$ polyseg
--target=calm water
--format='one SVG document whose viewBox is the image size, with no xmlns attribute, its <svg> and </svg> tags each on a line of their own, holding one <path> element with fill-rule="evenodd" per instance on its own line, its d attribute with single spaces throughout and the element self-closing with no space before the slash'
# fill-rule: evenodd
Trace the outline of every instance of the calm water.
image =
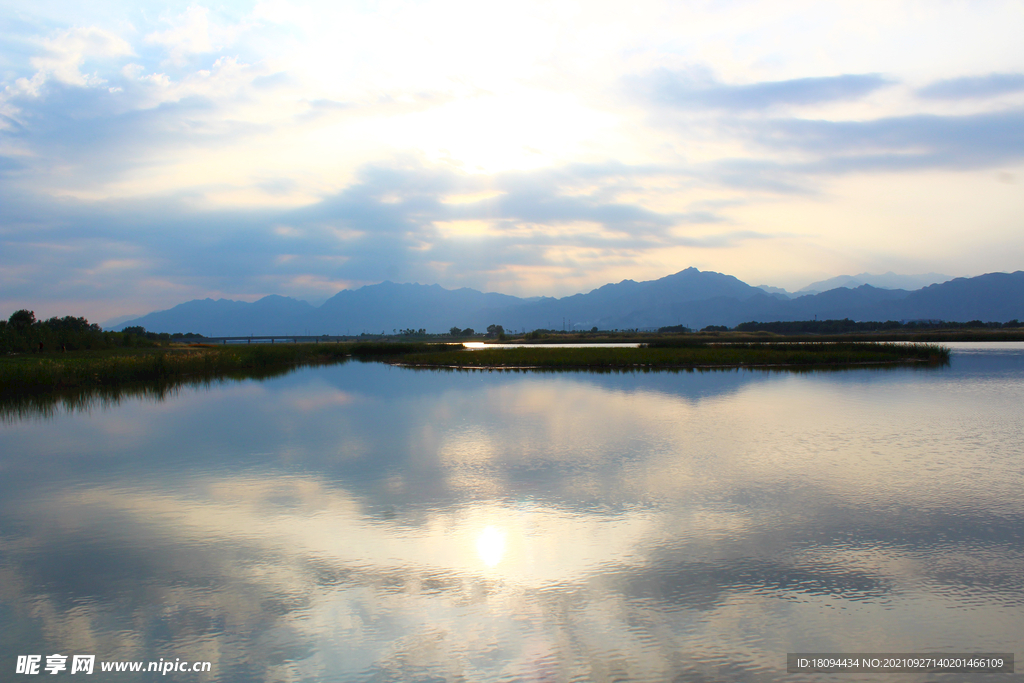
<svg viewBox="0 0 1024 683">
<path fill-rule="evenodd" d="M 210 674 L 97 674 L 86 680 L 281 681 L 836 681 L 883 680 L 881 675 L 804 676 L 785 674 L 786 652 L 1024 652 L 1024 344 L 960 345 L 949 368 L 800 373 L 749 371 L 614 374 L 421 371 L 358 363 L 300 371 L 274 380 L 237 382 L 181 391 L 164 401 L 129 400 L 84 411 L 0 422 L 0 680 L 35 680 L 14 673 L 19 654 L 94 654 L 98 660 L 210 660 Z M 964 675 L 900 675 L 899 681 L 964 680 Z M 1021 680 L 1017 674 L 980 677 L 984 680 Z"/>
</svg>

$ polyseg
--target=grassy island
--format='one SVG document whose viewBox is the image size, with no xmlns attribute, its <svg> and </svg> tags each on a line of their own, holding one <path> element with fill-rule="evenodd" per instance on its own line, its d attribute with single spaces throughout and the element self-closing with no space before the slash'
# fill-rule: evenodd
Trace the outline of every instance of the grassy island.
<svg viewBox="0 0 1024 683">
<path fill-rule="evenodd" d="M 634 348 L 537 348 L 533 347 L 465 349 L 461 345 L 387 342 L 367 343 L 156 346 L 68 352 L 11 354 L 0 359 L 0 397 L 37 392 L 120 386 L 142 383 L 162 386 L 223 378 L 254 378 L 270 376 L 298 366 L 336 363 L 351 358 L 417 367 L 593 369 L 803 366 L 851 366 L 867 364 L 948 363 L 949 349 L 925 344 L 856 343 L 713 343 L 668 339 Z"/>
<path fill-rule="evenodd" d="M 591 369 L 600 368 L 664 368 L 812 366 L 851 366 L 872 364 L 921 363 L 943 364 L 948 362 L 950 350 L 939 346 L 923 344 L 865 343 L 743 343 L 722 344 L 664 340 L 664 342 L 647 344 L 639 348 L 537 348 L 523 347 L 470 350 L 447 350 L 422 353 L 412 352 L 390 360 L 394 363 L 413 367 Z"/>
</svg>

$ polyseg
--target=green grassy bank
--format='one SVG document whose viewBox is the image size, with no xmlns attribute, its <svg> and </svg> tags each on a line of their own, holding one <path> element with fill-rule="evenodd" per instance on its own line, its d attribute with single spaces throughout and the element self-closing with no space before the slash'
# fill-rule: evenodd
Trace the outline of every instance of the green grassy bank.
<svg viewBox="0 0 1024 683">
<path fill-rule="evenodd" d="M 225 379 L 262 378 L 279 374 L 297 366 L 336 363 L 351 357 L 367 361 L 380 361 L 419 367 L 559 368 L 663 368 L 789 366 L 842 366 L 915 362 L 948 363 L 949 350 L 931 345 L 828 343 L 790 344 L 766 343 L 709 344 L 683 339 L 648 344 L 641 348 L 494 348 L 470 351 L 453 345 L 416 343 L 233 345 L 117 349 L 56 354 L 23 354 L 0 357 L 0 398 L 7 400 L 41 393 L 117 389 L 111 396 L 123 394 L 124 387 L 146 385 L 145 391 L 166 391 L 178 385 Z"/>
<path fill-rule="evenodd" d="M 669 368 L 779 366 L 849 366 L 866 364 L 921 363 L 947 363 L 950 350 L 938 346 L 922 344 L 836 343 L 783 344 L 773 343 L 703 344 L 688 342 L 676 344 L 647 345 L 641 348 L 497 348 L 468 351 L 454 350 L 426 353 L 411 353 L 391 361 L 399 364 L 420 367 L 545 368 Z"/>
<path fill-rule="evenodd" d="M 236 375 L 249 376 L 267 371 L 303 365 L 337 362 L 346 358 L 352 348 L 342 345 L 284 344 L 278 345 L 234 345 L 117 349 L 46 354 L 20 354 L 0 358 L 0 394 L 117 385 L 140 382 L 163 383 L 193 378 L 197 379 Z"/>
<path fill-rule="evenodd" d="M 111 405 L 135 398 L 162 400 L 186 387 L 207 386 L 231 380 L 265 379 L 286 374 L 297 367 L 341 363 L 353 358 L 370 362 L 414 352 L 422 353 L 448 348 L 444 345 L 420 343 L 371 343 L 337 344 L 213 345 L 165 346 L 81 350 L 63 353 L 25 353 L 0 356 L 0 422 L 28 417 L 45 417 L 61 412 L 70 412 Z"/>
<path fill-rule="evenodd" d="M 432 353 L 453 348 L 446 344 L 368 342 L 364 343 L 296 344 L 254 344 L 166 346 L 88 350 L 60 353 L 25 353 L 0 356 L 0 397 L 44 391 L 121 386 L 138 383 L 160 386 L 187 381 L 198 381 L 221 378 L 261 378 L 300 366 L 342 362 L 351 357 L 364 360 L 376 360 L 414 353 Z"/>
</svg>

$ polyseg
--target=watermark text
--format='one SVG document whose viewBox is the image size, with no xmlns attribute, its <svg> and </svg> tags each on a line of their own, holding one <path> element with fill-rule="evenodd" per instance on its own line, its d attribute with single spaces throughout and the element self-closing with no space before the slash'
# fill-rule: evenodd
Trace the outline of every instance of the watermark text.
<svg viewBox="0 0 1024 683">
<path fill-rule="evenodd" d="M 49 655 L 17 655 L 15 673 L 27 675 L 68 673 L 73 674 L 92 674 L 96 671 L 105 672 L 154 672 L 163 675 L 170 673 L 202 673 L 211 671 L 212 663 L 208 661 L 184 661 L 179 658 L 172 660 L 162 658 L 158 661 L 101 661 L 97 663 L 95 655 L 65 655 L 57 653 Z"/>
</svg>

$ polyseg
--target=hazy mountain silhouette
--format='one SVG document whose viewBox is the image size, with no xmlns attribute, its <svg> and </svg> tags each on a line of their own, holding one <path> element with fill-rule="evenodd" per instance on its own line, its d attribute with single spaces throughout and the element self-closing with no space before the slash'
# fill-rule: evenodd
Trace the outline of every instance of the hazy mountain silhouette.
<svg viewBox="0 0 1024 683">
<path fill-rule="evenodd" d="M 761 284 L 763 285 L 756 285 L 757 288 L 762 290 L 768 294 L 777 298 L 786 299 L 794 298 L 801 295 L 793 294 L 782 288 Z"/>
<path fill-rule="evenodd" d="M 976 320 L 1005 322 L 1013 319 L 1024 320 L 1024 270 L 1011 273 L 992 273 L 970 278 L 958 278 L 944 283 L 932 285 L 910 293 L 902 300 L 892 305 L 893 315 L 903 318 L 967 321 Z"/>
<path fill-rule="evenodd" d="M 514 309 L 507 308 L 480 312 L 484 317 L 509 329 L 560 329 L 565 328 L 589 329 L 595 326 L 604 329 L 643 327 L 681 324 L 687 322 L 678 318 L 689 303 L 719 298 L 723 298 L 740 302 L 765 295 L 762 291 L 731 276 L 709 271 L 702 272 L 693 267 L 657 280 L 641 282 L 629 280 L 603 286 L 590 292 L 557 299 L 546 299 L 537 303 L 520 305 Z M 638 324 L 628 324 L 632 317 L 637 317 Z"/>
<path fill-rule="evenodd" d="M 197 300 L 119 324 L 116 329 L 135 324 L 156 332 L 195 332 L 210 336 L 379 333 L 410 328 L 442 333 L 454 326 L 480 330 L 497 323 L 509 330 L 556 329 L 640 329 L 681 324 L 698 329 L 708 325 L 734 326 L 742 322 L 822 319 L 891 320 L 1005 321 L 1024 318 L 1024 272 L 994 273 L 972 278 L 959 278 L 913 291 L 880 288 L 865 284 L 851 289 L 843 287 L 792 299 L 768 293 L 728 275 L 690 268 L 657 280 L 641 282 L 627 280 L 559 299 L 546 297 L 527 299 L 469 289 L 448 290 L 436 285 L 383 283 L 340 292 L 317 309 L 304 301 L 272 295 L 252 303 L 224 300 Z"/>
<path fill-rule="evenodd" d="M 305 326 L 307 317 L 316 309 L 307 302 L 288 297 L 270 295 L 252 303 L 221 299 L 192 300 L 165 311 L 154 312 L 138 318 L 120 323 L 114 329 L 140 325 L 153 332 L 193 332 L 209 336 L 264 335 L 293 333 L 301 333 Z"/>
<path fill-rule="evenodd" d="M 874 275 L 866 272 L 854 276 L 843 275 L 812 283 L 802 288 L 790 296 L 799 296 L 824 292 L 841 287 L 852 289 L 867 284 L 877 288 L 890 289 L 916 290 L 933 284 L 946 282 L 953 279 L 949 276 L 933 273 L 914 275 L 904 275 L 896 274 L 891 271 L 880 275 Z"/>
<path fill-rule="evenodd" d="M 517 297 L 495 293 L 484 293 L 468 288 L 448 290 L 436 285 L 398 284 L 387 281 L 378 285 L 367 286 L 354 290 L 343 290 L 327 301 L 310 317 L 310 325 L 317 330 L 317 334 L 350 334 L 390 332 L 394 329 L 426 329 L 431 332 L 447 331 L 452 326 L 468 327 L 467 316 L 474 321 L 483 321 L 474 314 L 482 309 L 513 309 L 528 302 Z M 485 329 L 491 323 L 476 322 L 477 329 Z"/>
</svg>

